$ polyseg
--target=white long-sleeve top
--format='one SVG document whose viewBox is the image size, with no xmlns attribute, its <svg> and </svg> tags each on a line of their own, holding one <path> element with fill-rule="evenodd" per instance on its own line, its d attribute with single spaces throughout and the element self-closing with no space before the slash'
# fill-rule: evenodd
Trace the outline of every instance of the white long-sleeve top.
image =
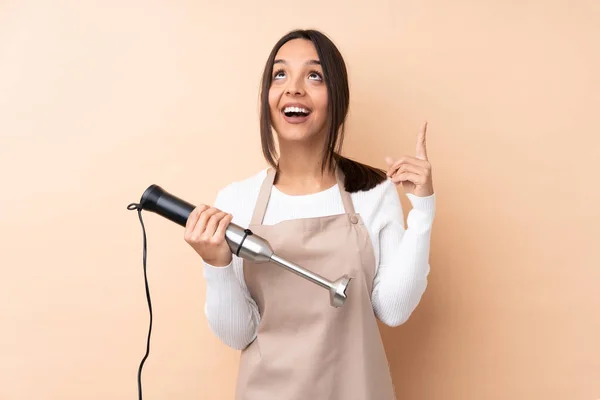
<svg viewBox="0 0 600 400">
<path fill-rule="evenodd" d="M 417 306 L 427 286 L 427 278 L 430 270 L 429 259 L 431 231 L 435 212 L 435 194 L 424 198 L 407 194 L 412 206 L 405 228 L 404 216 L 397 189 L 392 180 L 388 179 L 370 190 L 350 194 L 356 211 L 360 214 L 369 233 L 376 259 L 376 273 L 373 284 L 372 302 L 375 316 L 386 325 L 397 326 L 405 322 Z M 211 331 L 225 344 L 235 349 L 243 349 L 254 340 L 260 319 L 258 309 L 246 286 L 242 270 L 242 259 L 234 255 L 232 261 L 227 267 L 215 267 L 205 262 L 203 272 L 206 282 L 205 314 Z M 311 195 L 286 195 L 273 186 L 264 219 L 263 225 L 272 225 L 284 220 L 327 216 L 345 213 L 338 185 Z M 219 191 L 213 206 L 233 215 L 232 222 L 244 227 L 249 225 L 267 168 L 245 179 L 231 183 Z"/>
</svg>

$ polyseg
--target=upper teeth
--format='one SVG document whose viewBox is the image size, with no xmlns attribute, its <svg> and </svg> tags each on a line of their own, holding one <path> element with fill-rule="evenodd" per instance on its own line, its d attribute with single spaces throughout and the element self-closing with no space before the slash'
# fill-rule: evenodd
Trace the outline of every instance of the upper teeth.
<svg viewBox="0 0 600 400">
<path fill-rule="evenodd" d="M 285 107 L 284 112 L 287 113 L 291 112 L 302 113 L 308 114 L 309 112 L 307 109 L 299 107 Z"/>
</svg>

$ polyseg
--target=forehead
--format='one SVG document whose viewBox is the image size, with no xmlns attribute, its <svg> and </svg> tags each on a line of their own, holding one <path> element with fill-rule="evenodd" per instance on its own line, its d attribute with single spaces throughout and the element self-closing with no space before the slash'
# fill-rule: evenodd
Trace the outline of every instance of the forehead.
<svg viewBox="0 0 600 400">
<path fill-rule="evenodd" d="M 315 46 L 311 41 L 304 39 L 294 39 L 285 43 L 278 51 L 275 58 L 277 60 L 285 60 L 288 64 L 299 63 L 305 63 L 310 60 L 319 60 Z"/>
</svg>

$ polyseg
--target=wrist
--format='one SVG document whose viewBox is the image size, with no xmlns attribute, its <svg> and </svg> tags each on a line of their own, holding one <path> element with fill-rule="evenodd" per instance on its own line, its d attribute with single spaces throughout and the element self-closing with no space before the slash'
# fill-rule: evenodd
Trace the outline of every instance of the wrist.
<svg viewBox="0 0 600 400">
<path fill-rule="evenodd" d="M 434 193 L 434 189 L 432 185 L 425 185 L 427 186 L 416 187 L 412 194 L 418 197 L 422 197 L 423 198 L 432 196 Z"/>
<path fill-rule="evenodd" d="M 232 260 L 231 256 L 227 259 L 222 259 L 224 258 L 218 259 L 203 259 L 203 262 L 208 265 L 212 267 L 218 268 L 222 268 L 226 267 L 230 265 L 232 261 Z"/>
</svg>

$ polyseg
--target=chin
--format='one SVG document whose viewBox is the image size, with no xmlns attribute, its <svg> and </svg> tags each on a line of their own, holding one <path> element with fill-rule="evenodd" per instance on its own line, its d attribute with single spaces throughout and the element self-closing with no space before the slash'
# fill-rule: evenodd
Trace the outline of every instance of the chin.
<svg viewBox="0 0 600 400">
<path fill-rule="evenodd" d="M 283 120 L 278 122 L 274 128 L 280 141 L 295 142 L 310 142 L 321 136 L 325 128 L 315 129 L 315 125 L 310 123 L 292 124 Z"/>
<path fill-rule="evenodd" d="M 284 129 L 278 131 L 278 136 L 280 140 L 287 141 L 302 141 L 310 139 L 311 133 L 304 130 L 288 130 Z"/>
<path fill-rule="evenodd" d="M 318 133 L 311 130 L 305 129 L 288 129 L 284 128 L 284 129 L 277 130 L 276 129 L 279 141 L 292 142 L 310 142 L 315 140 L 319 135 Z"/>
</svg>

